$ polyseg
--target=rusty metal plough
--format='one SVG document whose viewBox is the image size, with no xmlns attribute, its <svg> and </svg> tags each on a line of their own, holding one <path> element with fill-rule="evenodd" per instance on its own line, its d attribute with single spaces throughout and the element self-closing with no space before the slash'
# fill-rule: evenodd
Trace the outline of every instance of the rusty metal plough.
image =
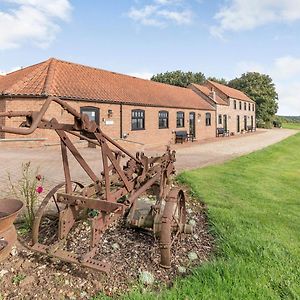
<svg viewBox="0 0 300 300">
<path fill-rule="evenodd" d="M 9 112 L 0 113 L 0 117 L 21 117 L 26 118 L 18 128 L 2 126 L 0 132 L 25 135 L 29 135 L 36 130 L 54 130 L 60 138 L 61 150 L 65 181 L 52 189 L 45 197 L 37 211 L 32 232 L 32 250 L 66 261 L 105 272 L 109 272 L 110 264 L 106 261 L 101 261 L 96 258 L 97 248 L 106 229 L 116 220 L 126 216 L 127 224 L 152 231 L 159 241 L 161 259 L 160 265 L 168 269 L 171 265 L 171 246 L 181 233 L 189 233 L 193 230 L 186 222 L 185 196 L 183 191 L 171 185 L 171 177 L 174 173 L 175 151 L 171 152 L 169 148 L 162 156 L 154 157 L 148 157 L 138 151 L 135 157 L 106 135 L 94 121 L 90 121 L 87 115 L 79 113 L 63 100 L 55 97 L 49 97 L 44 103 L 40 111 Z M 77 220 L 83 218 L 89 218 L 91 225 L 90 243 L 87 251 L 83 253 L 74 253 L 65 249 L 65 244 L 69 234 Z M 97 175 L 88 164 L 74 145 L 71 136 L 83 139 L 100 147 L 101 151 L 103 170 Z M 85 186 L 78 182 L 72 181 L 68 158 L 69 153 L 73 156 L 91 180 L 91 184 Z M 58 105 L 74 117 L 74 122 L 70 124 L 61 123 L 55 118 L 48 120 L 45 115 L 51 103 Z M 47 218 L 53 222 L 53 219 L 57 224 L 57 232 L 55 241 L 47 244 L 41 237 L 43 219 Z M 150 191 L 155 195 L 156 202 L 151 204 L 140 201 L 140 197 Z M 87 211 L 97 212 L 92 217 Z"/>
</svg>

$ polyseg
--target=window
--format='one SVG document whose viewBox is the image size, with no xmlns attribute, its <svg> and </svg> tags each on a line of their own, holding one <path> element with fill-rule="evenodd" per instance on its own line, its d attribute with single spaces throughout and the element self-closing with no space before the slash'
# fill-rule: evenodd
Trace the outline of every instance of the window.
<svg viewBox="0 0 300 300">
<path fill-rule="evenodd" d="M 90 121 L 96 121 L 94 122 L 98 125 L 100 124 L 99 119 L 100 121 L 100 116 L 99 110 L 100 112 L 99 108 L 88 106 L 84 107 L 81 107 L 80 109 L 80 113 L 88 115 Z M 81 133 L 82 135 L 87 137 L 91 139 L 96 139 L 95 135 L 93 133 L 85 132 L 87 131 L 82 131 Z"/>
<path fill-rule="evenodd" d="M 244 110 L 247 110 L 247 104 L 248 103 L 244 102 Z"/>
<path fill-rule="evenodd" d="M 85 107 L 81 107 L 80 110 L 81 114 L 85 114 L 88 115 L 90 121 L 95 121 L 98 126 L 99 124 L 99 108 L 87 106 Z"/>
<path fill-rule="evenodd" d="M 184 126 L 184 112 L 180 111 L 178 112 L 177 113 L 177 128 L 185 127 Z"/>
<path fill-rule="evenodd" d="M 242 102 L 240 100 L 239 104 L 239 108 L 241 111 L 242 107 Z"/>
<path fill-rule="evenodd" d="M 251 111 L 251 104 L 249 102 L 248 106 L 248 110 Z"/>
<path fill-rule="evenodd" d="M 238 108 L 237 107 L 237 104 L 235 99 L 234 101 L 234 109 Z"/>
<path fill-rule="evenodd" d="M 145 111 L 143 110 L 138 109 L 136 110 L 132 110 L 131 117 L 132 130 L 144 130 L 145 128 Z"/>
<path fill-rule="evenodd" d="M 168 116 L 168 112 L 166 111 L 159 111 L 159 129 L 168 128 L 169 126 Z"/>
<path fill-rule="evenodd" d="M 252 104 L 252 110 L 255 111 L 255 106 L 256 105 Z"/>
<path fill-rule="evenodd" d="M 211 126 L 211 113 L 206 113 L 206 126 Z"/>
<path fill-rule="evenodd" d="M 218 119 L 218 124 L 222 124 L 222 116 L 223 115 L 219 114 Z"/>
</svg>

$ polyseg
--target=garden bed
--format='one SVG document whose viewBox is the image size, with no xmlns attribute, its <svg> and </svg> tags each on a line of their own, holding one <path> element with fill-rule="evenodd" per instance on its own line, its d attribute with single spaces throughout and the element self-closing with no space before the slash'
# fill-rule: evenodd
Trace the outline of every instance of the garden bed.
<svg viewBox="0 0 300 300">
<path fill-rule="evenodd" d="M 0 298 L 9 299 L 87 299 L 101 292 L 109 296 L 115 296 L 122 295 L 133 288 L 147 286 L 151 289 L 156 290 L 171 286 L 175 278 L 179 276 L 186 276 L 194 266 L 200 264 L 208 259 L 212 249 L 212 239 L 208 232 L 205 209 L 200 203 L 187 199 L 187 219 L 195 225 L 194 234 L 182 236 L 181 240 L 174 243 L 172 247 L 172 265 L 170 269 L 164 269 L 159 266 L 160 254 L 157 241 L 150 235 L 140 230 L 126 227 L 123 219 L 117 222 L 106 231 L 99 246 L 98 258 L 104 258 L 111 263 L 111 270 L 108 275 L 67 263 L 33 252 L 25 247 L 29 240 L 29 236 L 22 236 L 22 242 L 18 243 L 9 258 L 0 265 L 0 281 L 1 285 Z M 87 232 L 90 228 L 88 222 L 80 222 L 71 234 L 73 246 L 81 247 L 89 243 Z M 149 281 L 148 285 L 145 281 Z"/>
</svg>

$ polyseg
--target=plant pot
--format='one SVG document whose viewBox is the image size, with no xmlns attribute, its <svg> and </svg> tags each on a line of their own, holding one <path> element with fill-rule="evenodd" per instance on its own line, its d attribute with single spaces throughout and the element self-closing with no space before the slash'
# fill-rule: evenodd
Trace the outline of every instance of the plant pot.
<svg viewBox="0 0 300 300">
<path fill-rule="evenodd" d="M 15 227 L 13 223 L 17 217 L 18 213 L 22 210 L 23 204 L 21 201 L 14 199 L 0 199 L 0 262 L 7 258 L 11 250 L 17 239 L 17 235 Z"/>
</svg>

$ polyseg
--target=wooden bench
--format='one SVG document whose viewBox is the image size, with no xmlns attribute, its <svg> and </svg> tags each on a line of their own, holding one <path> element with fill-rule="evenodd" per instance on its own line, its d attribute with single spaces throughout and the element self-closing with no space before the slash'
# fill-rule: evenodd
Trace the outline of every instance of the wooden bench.
<svg viewBox="0 0 300 300">
<path fill-rule="evenodd" d="M 175 131 L 175 143 L 180 143 L 178 142 L 182 143 L 186 141 L 191 140 L 192 142 L 194 141 L 194 137 L 193 134 L 190 134 L 186 131 Z"/>
<path fill-rule="evenodd" d="M 221 136 L 225 137 L 223 136 L 229 136 L 229 130 L 225 130 L 224 128 L 217 128 L 217 132 L 216 133 L 217 137 Z"/>
</svg>

